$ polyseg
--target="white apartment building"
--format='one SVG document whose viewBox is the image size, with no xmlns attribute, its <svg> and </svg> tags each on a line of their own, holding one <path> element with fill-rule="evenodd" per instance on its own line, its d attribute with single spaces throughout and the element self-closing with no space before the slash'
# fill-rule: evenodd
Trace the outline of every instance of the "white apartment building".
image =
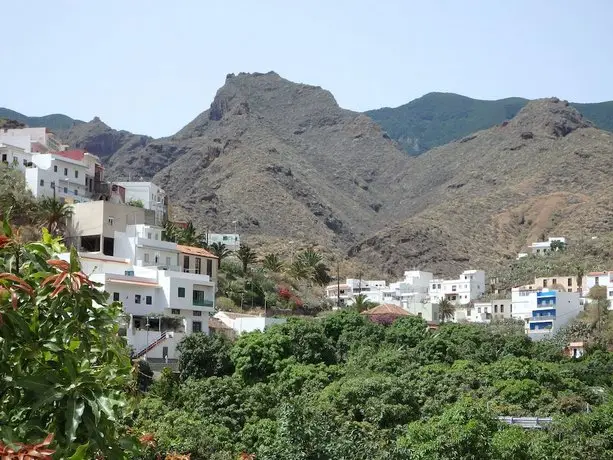
<svg viewBox="0 0 613 460">
<path fill-rule="evenodd" d="M 143 357 L 148 360 L 159 361 L 174 360 L 178 358 L 176 347 L 186 335 L 197 332 L 208 333 L 208 320 L 215 307 L 215 281 L 206 275 L 189 273 L 153 266 L 138 266 L 129 258 L 110 256 L 99 253 L 79 253 L 83 271 L 90 276 L 91 280 L 101 284 L 103 289 L 110 295 L 110 300 L 121 302 L 127 317 L 125 328 L 126 339 L 136 358 Z M 120 239 L 116 242 L 118 253 L 126 246 L 125 238 L 117 232 Z M 128 251 L 132 254 L 138 254 L 141 249 L 135 247 Z M 63 254 L 62 259 L 69 260 L 69 254 Z M 138 240 L 130 239 L 134 245 Z"/>
<path fill-rule="evenodd" d="M 550 252 L 551 248 L 551 244 L 556 241 L 566 244 L 565 238 L 561 237 L 549 237 L 547 241 L 537 242 L 532 243 L 529 247 L 532 254 L 538 255 L 542 255 Z"/>
<path fill-rule="evenodd" d="M 587 296 L 592 288 L 596 286 L 605 286 L 607 293 L 607 299 L 613 303 L 613 271 L 605 271 L 601 272 L 591 272 L 586 275 L 586 281 L 584 285 L 584 295 Z M 609 307 L 610 309 L 613 307 Z"/>
<path fill-rule="evenodd" d="M 136 201 L 142 202 L 144 208 L 155 212 L 155 225 L 162 225 L 167 217 L 168 203 L 167 197 L 165 192 L 162 188 L 151 182 L 117 182 L 117 184 L 125 189 L 125 202 Z"/>
<path fill-rule="evenodd" d="M 489 323 L 493 321 L 498 321 L 512 318 L 512 299 L 498 299 L 486 302 L 474 302 L 470 304 L 465 304 L 456 306 L 454 321 L 457 322 L 463 322 L 461 321 L 480 323 Z"/>
<path fill-rule="evenodd" d="M 25 152 L 33 153 L 37 152 L 40 153 L 55 152 L 63 149 L 62 145 L 52 132 L 48 129 L 43 127 L 27 128 L 4 129 L 0 129 L 0 142 L 5 143 L 22 148 Z"/>
<path fill-rule="evenodd" d="M 430 303 L 437 303 L 444 299 L 446 299 L 457 304 L 467 304 L 483 295 L 486 287 L 485 282 L 485 272 L 481 270 L 465 270 L 458 279 L 450 280 L 438 279 L 434 279 L 430 281 L 429 291 Z"/>
<path fill-rule="evenodd" d="M 362 294 L 366 296 L 368 300 L 375 302 L 380 300 L 376 300 L 383 295 L 381 291 L 386 287 L 386 280 L 369 280 L 348 278 L 345 282 L 339 285 L 335 284 L 332 284 L 326 287 L 326 296 L 335 303 L 339 299 L 341 307 L 353 304 L 355 296 Z"/>
<path fill-rule="evenodd" d="M 235 251 L 240 248 L 240 236 L 236 233 L 229 234 L 207 233 L 207 240 L 209 245 L 215 243 L 220 243 L 225 245 L 228 250 Z"/>
<path fill-rule="evenodd" d="M 538 290 L 526 290 L 522 287 L 512 289 L 512 318 L 524 320 L 526 324 L 526 332 L 533 340 L 539 340 L 552 335 L 574 318 L 583 310 L 578 292 L 562 292 L 546 289 Z"/>
</svg>

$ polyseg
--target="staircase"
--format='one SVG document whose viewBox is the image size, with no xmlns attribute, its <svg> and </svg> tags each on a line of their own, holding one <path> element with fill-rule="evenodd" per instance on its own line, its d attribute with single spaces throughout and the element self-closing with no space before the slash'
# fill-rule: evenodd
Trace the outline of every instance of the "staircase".
<svg viewBox="0 0 613 460">
<path fill-rule="evenodd" d="M 165 341 L 168 337 L 167 332 L 163 332 L 159 338 L 150 344 L 145 348 L 134 355 L 133 359 L 137 359 L 140 358 L 157 346 Z"/>
</svg>

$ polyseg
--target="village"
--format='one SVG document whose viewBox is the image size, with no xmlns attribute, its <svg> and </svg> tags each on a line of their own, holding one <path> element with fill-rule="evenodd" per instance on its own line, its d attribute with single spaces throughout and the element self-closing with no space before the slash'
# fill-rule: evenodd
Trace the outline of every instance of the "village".
<svg viewBox="0 0 613 460">
<path fill-rule="evenodd" d="M 66 226 L 65 241 L 67 246 L 77 248 L 83 270 L 109 294 L 111 300 L 122 304 L 125 316 L 120 331 L 125 337 L 135 359 L 141 358 L 160 365 L 176 363 L 178 356 L 177 347 L 184 337 L 193 333 L 221 333 L 233 335 L 264 329 L 268 326 L 286 321 L 286 316 L 276 317 L 257 311 L 223 311 L 217 306 L 219 258 L 203 247 L 185 245 L 170 241 L 164 236 L 168 215 L 168 196 L 162 188 L 151 182 L 110 182 L 105 180 L 103 165 L 94 154 L 61 144 L 47 128 L 20 128 L 0 130 L 0 161 L 22 172 L 34 197 L 51 197 L 71 206 L 71 214 Z M 396 282 L 356 278 L 336 279 L 324 289 L 332 309 L 358 308 L 364 315 L 393 317 L 414 316 L 423 318 L 432 329 L 442 322 L 487 323 L 508 320 L 521 321 L 528 337 L 536 341 L 552 336 L 581 313 L 589 300 L 589 291 L 596 286 L 606 286 L 608 301 L 613 297 L 613 276 L 608 272 L 584 274 L 558 273 L 534 279 L 534 283 L 514 287 L 508 292 L 497 290 L 495 279 L 489 278 L 483 269 L 464 270 L 456 279 L 442 279 L 427 271 L 409 270 Z M 536 241 L 517 257 L 545 257 L 553 251 L 563 250 L 566 244 L 564 237 L 551 237 L 544 241 Z M 218 234 L 206 232 L 206 246 L 217 242 L 231 254 L 241 248 L 239 233 Z M 583 342 L 568 343 L 569 353 L 576 357 L 583 353 Z"/>
</svg>

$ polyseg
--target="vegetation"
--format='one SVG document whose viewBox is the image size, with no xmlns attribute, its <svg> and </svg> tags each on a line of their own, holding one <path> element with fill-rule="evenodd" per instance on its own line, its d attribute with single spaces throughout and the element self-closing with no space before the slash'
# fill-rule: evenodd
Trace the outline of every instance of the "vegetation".
<svg viewBox="0 0 613 460">
<path fill-rule="evenodd" d="M 176 224 L 168 220 L 164 224 L 164 229 L 162 237 L 163 241 L 168 241 L 183 245 L 195 247 L 206 247 L 206 234 L 202 234 L 198 232 L 192 222 L 190 221 L 183 227 Z"/>
<path fill-rule="evenodd" d="M 510 98 L 493 101 L 478 100 L 451 93 L 429 93 L 404 105 L 394 108 L 383 108 L 365 112 L 372 118 L 411 155 L 418 155 L 432 148 L 469 135 L 477 131 L 491 127 L 515 116 L 528 100 L 520 98 Z M 571 104 L 598 127 L 613 132 L 613 102 L 583 104 L 575 103 Z"/>
<path fill-rule="evenodd" d="M 142 200 L 138 199 L 132 199 L 125 203 L 131 206 L 142 208 L 144 208 L 144 205 Z"/>
<path fill-rule="evenodd" d="M 80 270 L 76 250 L 71 253 L 70 262 L 55 260 L 55 254 L 65 250 L 58 239 L 45 230 L 42 241 L 24 244 L 15 238 L 16 234 L 5 219 L 0 239 L 0 392 L 2 399 L 0 414 L 2 446 L 13 446 L 17 443 L 38 445 L 37 449 L 55 451 L 55 458 L 81 459 L 102 456 L 109 459 L 124 458 L 131 444 L 124 425 L 128 411 L 128 394 L 134 386 L 128 354 L 122 339 L 118 337 L 118 317 L 121 305 L 107 303 L 107 294 L 98 290 Z"/>
<path fill-rule="evenodd" d="M 258 459 L 515 459 L 612 458 L 613 442 L 608 434 L 613 430 L 613 404 L 610 398 L 613 385 L 613 354 L 596 349 L 580 360 L 565 359 L 555 341 L 533 342 L 518 328 L 507 324 L 479 325 L 444 324 L 436 332 L 429 332 L 422 318 L 404 317 L 387 326 L 375 324 L 353 310 L 329 314 L 318 320 L 295 319 L 260 332 L 241 335 L 233 344 L 222 338 L 200 337 L 189 342 L 189 358 L 181 364 L 180 380 L 167 376 L 158 381 L 139 405 L 133 427 L 139 432 L 151 432 L 156 444 L 148 450 L 148 459 L 167 452 L 191 453 L 191 459 L 233 459 L 250 455 Z M 500 416 L 553 416 L 554 420 L 548 430 L 524 430 L 498 422 Z"/>
<path fill-rule="evenodd" d="M 54 236 L 63 235 L 66 230 L 68 220 L 72 217 L 73 213 L 72 207 L 69 205 L 61 202 L 55 198 L 43 197 L 38 204 L 38 211 L 40 215 L 40 220 L 45 228 Z"/>
</svg>

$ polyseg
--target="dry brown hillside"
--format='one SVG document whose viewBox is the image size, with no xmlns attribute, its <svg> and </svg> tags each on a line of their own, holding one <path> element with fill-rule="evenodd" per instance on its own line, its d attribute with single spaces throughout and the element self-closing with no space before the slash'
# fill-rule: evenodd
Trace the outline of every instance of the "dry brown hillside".
<svg viewBox="0 0 613 460">
<path fill-rule="evenodd" d="M 352 256 L 397 272 L 408 266 L 416 266 L 451 275 L 463 268 L 478 267 L 490 268 L 514 256 L 524 246 L 542 235 L 563 235 L 570 238 L 613 230 L 613 181 L 610 174 L 613 169 L 613 134 L 595 128 L 566 102 L 554 98 L 530 102 L 510 121 L 430 151 L 415 160 L 407 176 L 408 187 L 405 208 L 412 216 L 363 240 L 348 252 Z"/>
</svg>

